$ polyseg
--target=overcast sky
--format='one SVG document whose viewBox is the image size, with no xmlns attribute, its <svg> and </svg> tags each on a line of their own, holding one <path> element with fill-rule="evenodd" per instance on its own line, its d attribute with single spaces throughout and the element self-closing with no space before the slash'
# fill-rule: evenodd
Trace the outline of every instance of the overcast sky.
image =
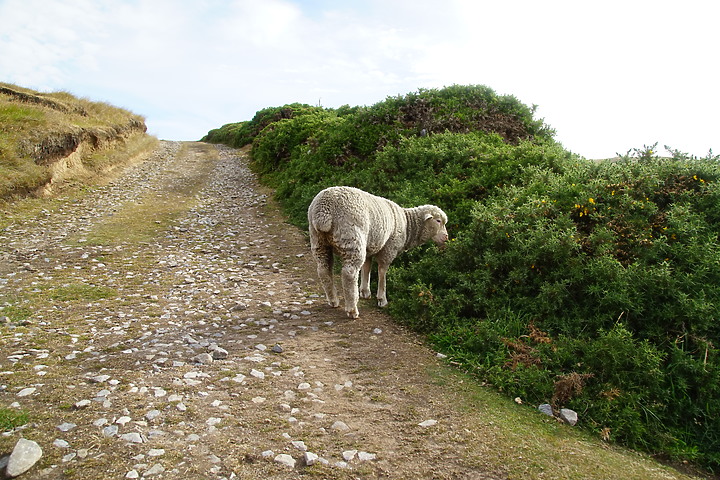
<svg viewBox="0 0 720 480">
<path fill-rule="evenodd" d="M 557 139 L 568 149 L 590 158 L 603 158 L 654 142 L 702 156 L 711 148 L 720 153 L 719 33 L 720 3 L 716 0 L 605 0 L 601 1 L 507 0 L 0 0 L 0 80 L 43 91 L 65 90 L 82 97 L 123 107 L 146 117 L 149 131 L 162 139 L 195 140 L 222 124 L 250 119 L 258 109 L 297 102 L 327 107 L 371 105 L 395 95 L 456 84 L 481 84 L 516 97 L 528 105 L 538 104 L 537 115 L 557 131 Z"/>
</svg>

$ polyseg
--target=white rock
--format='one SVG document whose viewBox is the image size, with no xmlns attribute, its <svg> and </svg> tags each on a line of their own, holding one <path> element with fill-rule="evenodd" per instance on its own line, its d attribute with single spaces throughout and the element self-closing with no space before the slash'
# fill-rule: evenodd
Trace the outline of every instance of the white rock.
<svg viewBox="0 0 720 480">
<path fill-rule="evenodd" d="M 265 458 L 274 457 L 275 455 L 273 451 L 271 450 L 267 450 L 265 451 L 264 451 L 260 454 Z"/>
<path fill-rule="evenodd" d="M 291 456 L 287 454 L 278 454 L 274 459 L 275 462 L 280 464 L 285 465 L 291 468 L 294 468 L 296 463 L 295 459 Z"/>
<path fill-rule="evenodd" d="M 143 443 L 143 439 L 140 433 L 136 432 L 129 432 L 131 433 L 122 434 L 119 438 L 124 441 L 131 443 Z"/>
<path fill-rule="evenodd" d="M 332 429 L 330 430 L 341 432 L 345 432 L 350 430 L 349 426 L 345 423 L 341 421 L 337 420 L 339 421 L 334 422 L 330 428 Z"/>
<path fill-rule="evenodd" d="M 30 388 L 25 388 L 18 392 L 17 396 L 20 397 L 25 397 L 31 395 L 36 392 L 36 388 L 34 387 L 28 387 Z"/>
<path fill-rule="evenodd" d="M 156 464 L 142 474 L 145 477 L 147 477 L 163 473 L 165 469 L 162 465 L 158 464 Z"/>
<path fill-rule="evenodd" d="M 214 359 L 212 355 L 208 353 L 202 353 L 195 356 L 190 359 L 194 362 L 206 365 L 213 363 Z"/>
<path fill-rule="evenodd" d="M 140 477 L 139 473 L 135 470 L 130 470 L 125 476 L 125 478 L 130 479 L 137 479 Z"/>
<path fill-rule="evenodd" d="M 539 411 L 549 416 L 554 416 L 552 406 L 549 404 L 540 404 L 538 408 Z"/>
<path fill-rule="evenodd" d="M 359 452 L 358 453 L 358 459 L 361 461 L 371 461 L 376 459 L 377 458 L 376 454 L 362 451 L 361 451 Z"/>
<path fill-rule="evenodd" d="M 294 447 L 301 451 L 307 451 L 307 447 L 304 442 L 305 441 L 294 441 L 290 442 L 292 443 Z"/>
<path fill-rule="evenodd" d="M 152 457 L 156 457 L 161 456 L 165 454 L 165 450 L 163 449 L 150 449 L 148 453 L 148 456 Z"/>
<path fill-rule="evenodd" d="M 152 421 L 159 417 L 161 414 L 162 413 L 158 410 L 151 410 L 147 413 L 146 413 L 145 417 L 148 421 Z"/>
<path fill-rule="evenodd" d="M 311 389 L 311 385 L 309 383 L 303 382 L 298 385 L 297 389 L 301 391 L 309 390 Z"/>
<path fill-rule="evenodd" d="M 305 463 L 308 467 L 313 465 L 317 462 L 319 457 L 315 453 L 309 452 L 305 451 L 307 452 L 304 452 L 304 459 Z"/>
<path fill-rule="evenodd" d="M 560 410 L 560 418 L 568 424 L 572 426 L 576 424 L 578 420 L 578 416 L 576 412 L 570 409 L 564 408 Z"/>
<path fill-rule="evenodd" d="M 265 377 L 265 376 L 264 372 L 256 370 L 257 369 L 253 369 L 250 371 L 250 375 L 256 378 L 260 379 L 264 379 Z"/>
<path fill-rule="evenodd" d="M 353 450 L 342 451 L 342 456 L 345 461 L 348 462 L 352 461 L 355 457 L 357 455 L 358 451 L 353 449 Z"/>
<path fill-rule="evenodd" d="M 71 446 L 70 445 L 67 441 L 60 439 L 55 439 L 53 443 L 54 446 L 60 448 L 68 448 Z"/>
<path fill-rule="evenodd" d="M 242 359 L 244 360 L 256 363 L 260 363 L 265 361 L 266 359 L 264 356 L 258 353 L 254 355 L 245 357 Z"/>
<path fill-rule="evenodd" d="M 432 419 L 428 419 L 418 424 L 419 426 L 424 427 L 430 427 L 435 425 L 438 423 L 437 420 Z"/>
<path fill-rule="evenodd" d="M 67 422 L 65 422 L 57 426 L 57 429 L 63 432 L 67 432 L 77 427 L 77 425 L 73 423 Z"/>
<path fill-rule="evenodd" d="M 26 472 L 35 465 L 36 462 L 41 458 L 43 453 L 41 448 L 35 441 L 20 438 L 16 444 L 8 460 L 6 471 L 7 476 L 11 478 L 16 477 Z"/>
<path fill-rule="evenodd" d="M 86 399 L 82 400 L 81 400 L 75 403 L 75 408 L 80 409 L 84 408 L 90 405 L 91 403 L 91 401 Z"/>
<path fill-rule="evenodd" d="M 229 352 L 226 350 L 220 347 L 216 347 L 211 350 L 211 353 L 214 360 L 221 360 L 226 358 L 229 356 Z"/>
<path fill-rule="evenodd" d="M 115 423 L 123 426 L 132 420 L 131 419 L 129 416 L 120 416 L 115 422 Z"/>
</svg>

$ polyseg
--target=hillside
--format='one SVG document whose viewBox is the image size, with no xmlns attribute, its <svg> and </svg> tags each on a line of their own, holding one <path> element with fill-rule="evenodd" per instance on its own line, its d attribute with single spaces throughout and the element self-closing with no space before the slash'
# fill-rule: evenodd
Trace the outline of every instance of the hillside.
<svg viewBox="0 0 720 480">
<path fill-rule="evenodd" d="M 252 144 L 253 167 L 272 188 L 293 222 L 305 229 L 307 208 L 315 193 L 330 185 L 349 185 L 382 195 L 406 207 L 434 203 L 448 212 L 451 241 L 443 251 L 430 247 L 402 255 L 389 270 L 390 312 L 400 322 L 421 333 L 456 364 L 512 398 L 519 397 L 532 404 L 550 403 L 555 413 L 566 407 L 583 413 L 582 426 L 602 438 L 666 458 L 694 462 L 714 470 L 720 469 L 720 265 L 720 158 L 711 152 L 702 159 L 668 148 L 669 157 L 657 157 L 655 146 L 634 150 L 611 162 L 590 161 L 565 150 L 542 120 L 533 118 L 534 110 L 510 96 L 499 96 L 485 86 L 454 86 L 438 90 L 422 90 L 365 107 L 322 108 L 296 104 L 264 109 L 249 121 L 226 125 L 209 133 L 205 140 L 239 145 Z"/>
<path fill-rule="evenodd" d="M 153 142 L 147 134 L 143 118 L 128 111 L 103 103 L 78 98 L 66 92 L 42 93 L 10 84 L 0 83 L 0 201 L 32 195 L 45 195 L 51 193 L 60 183 L 75 180 L 89 181 L 149 148 Z"/>
</svg>

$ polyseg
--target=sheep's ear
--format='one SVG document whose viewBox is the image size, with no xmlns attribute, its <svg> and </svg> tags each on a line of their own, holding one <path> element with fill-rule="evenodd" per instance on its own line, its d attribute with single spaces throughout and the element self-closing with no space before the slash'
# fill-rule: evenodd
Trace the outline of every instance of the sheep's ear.
<svg viewBox="0 0 720 480">
<path fill-rule="evenodd" d="M 433 218 L 433 215 L 429 212 L 425 214 L 424 221 L 426 221 Z"/>
</svg>

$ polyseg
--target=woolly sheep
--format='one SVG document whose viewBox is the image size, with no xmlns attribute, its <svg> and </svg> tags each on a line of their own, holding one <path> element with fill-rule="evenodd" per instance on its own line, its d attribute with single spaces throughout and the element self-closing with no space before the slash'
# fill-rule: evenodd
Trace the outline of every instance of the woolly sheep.
<svg viewBox="0 0 720 480">
<path fill-rule="evenodd" d="M 318 274 L 330 306 L 338 308 L 339 302 L 332 274 L 334 250 L 342 259 L 343 266 L 341 276 L 347 316 L 358 319 L 358 295 L 363 298 L 370 298 L 370 273 L 373 257 L 378 262 L 378 281 L 377 298 L 379 307 L 387 306 L 386 289 L 386 273 L 390 264 L 398 254 L 432 240 L 437 244 L 444 244 L 448 238 L 446 228 L 447 216 L 438 206 L 426 205 L 413 208 L 403 208 L 391 201 L 352 187 L 339 186 L 325 189 L 317 194 L 308 209 L 309 230 L 312 253 L 317 263 Z M 362 272 L 360 288 L 358 293 L 358 275 Z"/>
</svg>

